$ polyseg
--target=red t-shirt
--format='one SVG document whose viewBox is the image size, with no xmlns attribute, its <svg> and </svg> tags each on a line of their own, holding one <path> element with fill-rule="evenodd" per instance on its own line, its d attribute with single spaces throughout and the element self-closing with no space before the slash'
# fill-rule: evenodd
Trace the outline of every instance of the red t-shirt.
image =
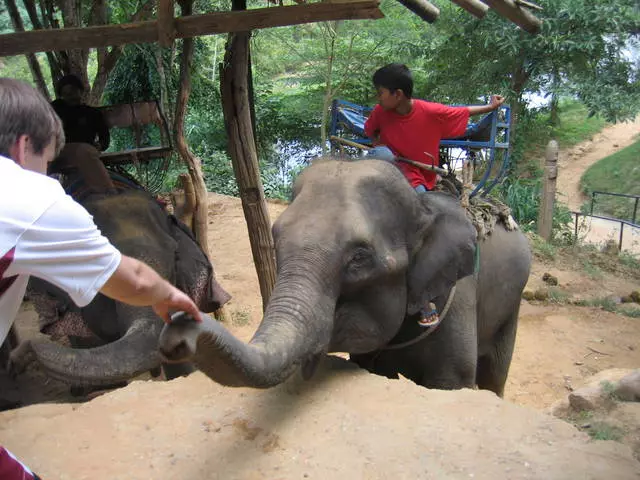
<svg viewBox="0 0 640 480">
<path fill-rule="evenodd" d="M 365 123 L 365 132 L 370 138 L 379 133 L 380 143 L 386 145 L 395 155 L 429 165 L 439 166 L 439 144 L 441 139 L 459 136 L 465 133 L 469 117 L 469 111 L 467 107 L 452 107 L 437 103 L 428 102 L 414 98 L 411 113 L 402 116 L 394 111 L 386 111 L 380 105 L 376 105 Z M 398 162 L 398 166 L 413 187 L 423 184 L 430 190 L 434 188 L 436 181 L 436 173 L 419 168 L 404 162 Z"/>
</svg>

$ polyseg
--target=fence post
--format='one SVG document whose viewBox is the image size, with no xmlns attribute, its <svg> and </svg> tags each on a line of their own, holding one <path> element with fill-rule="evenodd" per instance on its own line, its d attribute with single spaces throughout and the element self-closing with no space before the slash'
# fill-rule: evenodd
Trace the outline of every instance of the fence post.
<svg viewBox="0 0 640 480">
<path fill-rule="evenodd" d="M 558 150 L 558 144 L 555 140 L 551 140 L 546 147 L 545 158 L 545 163 L 543 175 L 543 185 L 538 220 L 538 234 L 547 241 L 551 240 L 552 222 L 556 190 L 557 172 Z"/>
</svg>

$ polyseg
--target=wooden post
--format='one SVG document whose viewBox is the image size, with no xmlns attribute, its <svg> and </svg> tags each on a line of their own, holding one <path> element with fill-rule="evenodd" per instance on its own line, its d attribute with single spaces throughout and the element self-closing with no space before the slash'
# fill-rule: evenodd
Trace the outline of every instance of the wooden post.
<svg viewBox="0 0 640 480">
<path fill-rule="evenodd" d="M 197 241 L 206 255 L 210 259 L 207 236 L 208 228 L 208 195 L 202 172 L 201 161 L 192 153 L 187 144 L 184 132 L 184 120 L 191 89 L 191 66 L 194 48 L 193 38 L 185 38 L 183 42 L 182 54 L 180 66 L 180 85 L 175 109 L 174 126 L 174 138 L 177 151 L 187 166 L 195 190 L 196 202 L 196 207 L 193 219 L 193 231 Z M 179 0 L 182 15 L 191 15 L 192 0 Z"/>
<path fill-rule="evenodd" d="M 543 176 L 543 189 L 541 193 L 541 199 L 538 220 L 538 234 L 547 241 L 551 240 L 553 213 L 555 201 L 557 173 L 558 151 L 558 144 L 555 140 L 551 140 L 547 146 L 545 155 L 546 159 Z"/>
<path fill-rule="evenodd" d="M 173 43 L 176 34 L 174 20 L 174 4 L 173 0 L 159 0 L 158 5 L 157 19 L 158 35 L 158 42 L 161 47 L 170 47 Z"/>
<path fill-rule="evenodd" d="M 263 304 L 265 310 L 273 289 L 276 277 L 276 267 L 274 243 L 271 232 L 271 226 L 261 181 L 249 106 L 247 74 L 250 33 L 245 31 L 229 35 L 223 66 L 220 73 L 222 104 L 229 145 L 229 150 L 247 224 L 254 262 L 258 277 Z"/>
</svg>

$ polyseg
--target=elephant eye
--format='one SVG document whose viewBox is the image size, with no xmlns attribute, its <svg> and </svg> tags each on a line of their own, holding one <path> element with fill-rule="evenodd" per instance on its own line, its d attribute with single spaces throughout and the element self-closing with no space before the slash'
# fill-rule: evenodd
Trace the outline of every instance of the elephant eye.
<svg viewBox="0 0 640 480">
<path fill-rule="evenodd" d="M 364 247 L 358 247 L 353 252 L 345 266 L 345 274 L 347 282 L 358 282 L 364 279 L 368 275 L 375 265 L 375 257 L 370 248 Z"/>
</svg>

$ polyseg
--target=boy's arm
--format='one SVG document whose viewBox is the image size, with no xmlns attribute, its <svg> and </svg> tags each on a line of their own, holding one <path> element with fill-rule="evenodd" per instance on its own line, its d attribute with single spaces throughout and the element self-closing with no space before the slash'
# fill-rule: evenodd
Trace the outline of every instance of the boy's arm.
<svg viewBox="0 0 640 480">
<path fill-rule="evenodd" d="M 468 106 L 469 114 L 474 115 L 487 113 L 495 110 L 501 106 L 505 101 L 505 97 L 498 95 L 492 95 L 489 105 L 475 106 Z"/>
<path fill-rule="evenodd" d="M 377 112 L 377 105 L 372 111 L 370 115 L 365 122 L 364 125 L 365 134 L 372 140 L 373 147 L 379 143 L 379 124 Z"/>
</svg>

